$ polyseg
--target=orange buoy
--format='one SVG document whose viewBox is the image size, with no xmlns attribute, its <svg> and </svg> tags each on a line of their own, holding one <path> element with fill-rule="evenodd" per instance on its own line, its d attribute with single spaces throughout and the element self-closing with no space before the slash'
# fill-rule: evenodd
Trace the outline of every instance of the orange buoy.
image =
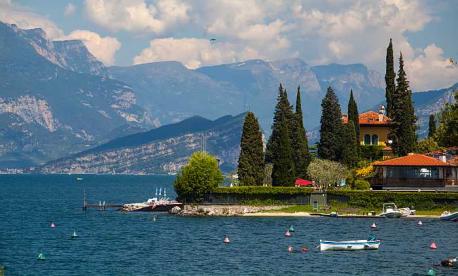
<svg viewBox="0 0 458 276">
<path fill-rule="evenodd" d="M 430 249 L 437 249 L 437 246 L 435 242 L 432 242 L 430 246 Z"/>
<path fill-rule="evenodd" d="M 309 249 L 305 246 L 304 245 L 301 249 L 303 253 L 309 252 L 308 251 Z"/>
<path fill-rule="evenodd" d="M 291 237 L 292 235 L 289 230 L 286 230 L 285 235 L 284 233 L 285 237 Z"/>
<path fill-rule="evenodd" d="M 293 252 L 293 247 L 292 246 L 288 246 L 288 252 L 291 253 Z"/>
<path fill-rule="evenodd" d="M 231 243 L 230 242 L 230 240 L 228 236 L 226 235 L 223 241 L 225 244 Z"/>
</svg>

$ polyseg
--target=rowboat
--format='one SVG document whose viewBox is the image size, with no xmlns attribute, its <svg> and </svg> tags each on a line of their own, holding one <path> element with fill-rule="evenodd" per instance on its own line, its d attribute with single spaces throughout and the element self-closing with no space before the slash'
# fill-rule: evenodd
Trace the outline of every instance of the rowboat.
<svg viewBox="0 0 458 276">
<path fill-rule="evenodd" d="M 361 240 L 339 241 L 326 241 L 320 240 L 320 251 L 342 251 L 363 250 L 376 250 L 379 248 L 380 244 L 380 240 L 374 240 L 370 239 L 368 240 Z"/>
<path fill-rule="evenodd" d="M 446 211 L 442 213 L 440 217 L 441 220 L 449 221 L 453 221 L 457 222 L 458 220 L 458 212 L 452 212 L 454 213 L 447 211 Z"/>
</svg>

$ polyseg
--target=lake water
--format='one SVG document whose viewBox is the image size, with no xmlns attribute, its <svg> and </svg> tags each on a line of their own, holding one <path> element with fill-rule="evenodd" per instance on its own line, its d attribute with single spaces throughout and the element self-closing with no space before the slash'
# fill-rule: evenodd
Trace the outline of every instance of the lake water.
<svg viewBox="0 0 458 276">
<path fill-rule="evenodd" d="M 156 188 L 165 187 L 172 197 L 172 176 L 83 176 L 83 181 L 77 181 L 75 176 L 14 176 L 2 175 L 0 179 L 0 264 L 6 266 L 6 275 L 245 275 L 425 275 L 429 268 L 448 256 L 458 256 L 458 223 L 445 222 L 425 219 L 422 226 L 417 226 L 417 219 L 376 219 L 379 230 L 374 233 L 383 241 L 378 251 L 342 252 L 320 252 L 315 247 L 321 239 L 339 240 L 346 239 L 366 239 L 371 232 L 370 226 L 374 220 L 358 219 L 312 218 L 277 218 L 219 217 L 191 218 L 159 214 L 155 222 L 152 213 L 127 213 L 91 210 L 84 212 L 81 208 L 84 189 L 92 202 L 104 201 L 112 203 L 138 202 L 152 196 Z M 288 244 L 298 249 L 304 244 L 311 249 L 308 253 L 287 253 Z M 435 268 L 439 275 L 458 275 L 458 269 Z M 297 229 L 292 238 L 283 237 L 284 232 L 291 223 Z M 223 245 L 223 239 L 226 234 L 231 238 L 231 244 Z M 439 248 L 433 251 L 427 248 L 433 240 Z M 41 251 L 46 257 L 46 261 L 37 261 L 37 256 Z M 75 229 L 80 238 L 69 239 Z M 55 222 L 56 228 L 50 228 L 51 222 Z"/>
</svg>

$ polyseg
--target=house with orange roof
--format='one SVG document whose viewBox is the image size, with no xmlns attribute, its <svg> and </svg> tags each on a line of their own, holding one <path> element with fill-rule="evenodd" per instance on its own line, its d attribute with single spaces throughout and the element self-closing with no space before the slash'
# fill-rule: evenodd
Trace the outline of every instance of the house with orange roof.
<svg viewBox="0 0 458 276">
<path fill-rule="evenodd" d="M 458 186 L 458 166 L 447 162 L 442 158 L 438 159 L 433 157 L 421 154 L 409 154 L 409 155 L 383 161 L 378 161 L 373 163 L 376 175 L 369 180 L 373 189 L 393 189 L 400 188 L 423 189 L 433 189 L 444 188 L 454 186 Z"/>
<path fill-rule="evenodd" d="M 391 119 L 385 115 L 385 109 L 383 104 L 378 112 L 370 111 L 359 114 L 360 137 L 359 138 L 360 144 L 363 146 L 375 145 L 376 146 L 384 146 L 383 150 L 387 152 L 391 152 L 390 141 L 388 137 L 390 130 Z M 348 123 L 348 116 L 344 114 L 342 119 L 344 124 Z"/>
</svg>

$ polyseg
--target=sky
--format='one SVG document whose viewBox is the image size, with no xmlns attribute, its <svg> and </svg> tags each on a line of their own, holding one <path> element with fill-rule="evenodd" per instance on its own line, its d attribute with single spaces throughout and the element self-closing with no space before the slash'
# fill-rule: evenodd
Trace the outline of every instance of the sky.
<svg viewBox="0 0 458 276">
<path fill-rule="evenodd" d="M 192 69 L 204 66 L 236 62 L 252 59 L 277 60 L 291 58 L 299 58 L 311 65 L 335 63 L 346 64 L 361 63 L 384 74 L 386 47 L 392 37 L 396 59 L 402 51 L 411 88 L 415 91 L 443 88 L 458 82 L 458 66 L 449 60 L 458 60 L 458 0 L 425 0 L 419 1 L 397 0 L 284 0 L 133 0 L 87 0 L 83 1 L 69 0 L 0 0 L 0 21 L 17 24 L 21 28 L 43 28 L 50 40 L 81 39 L 91 53 L 108 66 L 115 65 L 124 66 L 159 61 L 177 60 Z"/>
</svg>

